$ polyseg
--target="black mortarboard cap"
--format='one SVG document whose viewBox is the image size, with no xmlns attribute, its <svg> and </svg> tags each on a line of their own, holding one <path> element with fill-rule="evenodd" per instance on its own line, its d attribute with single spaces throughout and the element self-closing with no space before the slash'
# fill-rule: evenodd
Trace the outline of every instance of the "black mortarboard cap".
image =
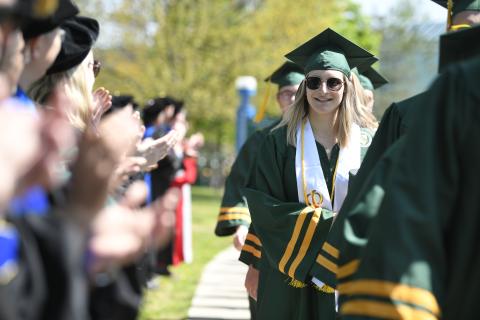
<svg viewBox="0 0 480 320">
<path fill-rule="evenodd" d="M 28 20 L 22 27 L 22 32 L 25 39 L 30 39 L 49 32 L 60 26 L 65 20 L 75 16 L 79 13 L 78 7 L 70 0 L 58 0 L 57 4 L 44 5 L 44 9 L 38 9 L 39 3 L 48 2 L 52 1 L 26 0 L 18 0 L 20 10 L 23 11 L 22 14 L 29 15 Z M 52 8 L 56 8 L 52 15 L 51 15 Z"/>
<path fill-rule="evenodd" d="M 85 59 L 92 48 L 99 34 L 99 25 L 97 21 L 91 18 L 78 16 L 68 19 L 60 26 L 65 32 L 65 37 L 62 43 L 62 47 L 56 59 L 51 67 L 47 70 L 47 74 L 52 74 L 68 70 L 80 64 Z"/>
</svg>

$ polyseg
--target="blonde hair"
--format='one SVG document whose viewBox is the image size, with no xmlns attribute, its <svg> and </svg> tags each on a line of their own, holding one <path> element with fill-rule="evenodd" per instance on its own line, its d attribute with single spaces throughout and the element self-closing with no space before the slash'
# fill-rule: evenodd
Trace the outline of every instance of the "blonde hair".
<svg viewBox="0 0 480 320">
<path fill-rule="evenodd" d="M 359 107 L 355 106 L 358 102 L 355 96 L 355 90 L 353 85 L 349 79 L 344 74 L 344 87 L 345 87 L 342 100 L 338 109 L 337 122 L 335 126 L 336 134 L 340 147 L 345 147 L 348 143 L 350 136 L 350 129 L 355 120 L 354 112 Z M 283 117 L 282 120 L 272 131 L 284 126 L 287 125 L 287 142 L 288 144 L 296 147 L 296 138 L 297 126 L 309 115 L 309 106 L 306 95 L 306 85 L 305 80 L 303 80 L 296 94 L 294 103 L 292 105 L 286 112 Z"/>
<path fill-rule="evenodd" d="M 28 90 L 28 94 L 35 102 L 42 104 L 46 103 L 55 89 L 59 84 L 63 84 L 62 89 L 69 100 L 73 102 L 75 106 L 66 106 L 65 112 L 72 126 L 81 130 L 85 129 L 87 123 L 91 121 L 93 102 L 93 96 L 91 90 L 87 84 L 87 72 L 92 72 L 88 66 L 88 59 L 84 59 L 82 63 L 68 70 L 50 75 L 46 75 L 34 83 Z"/>
<path fill-rule="evenodd" d="M 368 99 L 364 92 L 364 89 L 361 84 L 356 74 L 352 72 L 351 74 L 353 86 L 355 90 L 355 97 L 357 101 L 354 105 L 354 122 L 358 124 L 360 127 L 372 129 L 376 129 L 378 126 L 378 122 L 374 114 L 366 107 L 368 103 L 367 99 Z"/>
</svg>

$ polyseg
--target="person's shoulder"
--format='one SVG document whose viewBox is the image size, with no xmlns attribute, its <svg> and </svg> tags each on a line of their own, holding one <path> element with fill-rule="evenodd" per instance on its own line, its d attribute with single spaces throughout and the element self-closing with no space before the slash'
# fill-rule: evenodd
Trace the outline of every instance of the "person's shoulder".
<svg viewBox="0 0 480 320">
<path fill-rule="evenodd" d="M 285 151 L 288 145 L 287 140 L 287 125 L 283 125 L 281 126 L 276 126 L 272 128 L 267 132 L 266 132 L 264 137 L 263 148 L 267 148 L 276 150 L 276 151 L 281 153 Z"/>
<path fill-rule="evenodd" d="M 421 103 L 422 99 L 424 99 L 426 95 L 426 91 L 417 94 L 413 96 L 403 100 L 396 102 L 393 103 L 391 107 L 393 108 L 401 114 L 405 114 L 409 109 L 413 108 Z"/>
<path fill-rule="evenodd" d="M 278 125 L 271 128 L 266 132 L 266 136 L 268 139 L 282 142 L 282 143 L 286 141 L 287 133 L 287 124 L 279 126 L 279 124 L 276 124 Z"/>
</svg>

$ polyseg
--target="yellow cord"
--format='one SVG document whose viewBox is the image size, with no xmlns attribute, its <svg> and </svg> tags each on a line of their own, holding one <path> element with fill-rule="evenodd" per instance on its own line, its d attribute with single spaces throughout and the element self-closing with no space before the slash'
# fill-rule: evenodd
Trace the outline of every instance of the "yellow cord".
<svg viewBox="0 0 480 320">
<path fill-rule="evenodd" d="M 305 177 L 305 171 L 304 148 L 304 132 L 306 120 L 305 118 L 302 123 L 301 130 L 301 163 L 302 177 L 303 191 L 305 203 L 309 206 L 314 206 L 312 207 L 317 208 L 321 206 L 323 202 L 323 198 L 321 194 L 317 193 L 320 197 L 319 204 L 315 199 L 316 191 L 312 191 L 312 204 L 308 198 L 306 178 Z M 337 158 L 333 177 L 332 182 L 332 186 L 330 196 L 332 207 L 333 210 L 334 202 L 334 196 L 336 180 L 338 165 L 339 163 L 340 153 Z"/>
<path fill-rule="evenodd" d="M 452 22 L 452 18 L 453 4 L 453 0 L 448 0 L 447 5 L 447 31 L 449 31 L 451 30 Z"/>
<path fill-rule="evenodd" d="M 308 196 L 306 190 L 307 190 L 307 186 L 305 176 L 305 170 L 304 151 L 304 132 L 306 120 L 305 118 L 302 123 L 301 130 L 301 166 L 302 174 L 303 190 L 305 203 L 309 206 L 312 206 L 309 202 Z"/>
<path fill-rule="evenodd" d="M 255 117 L 254 122 L 257 123 L 258 123 L 263 120 L 267 106 L 269 101 L 272 84 L 271 81 L 268 81 L 265 95 L 264 96 L 262 103 Z"/>
<path fill-rule="evenodd" d="M 450 30 L 453 31 L 457 31 L 463 29 L 471 28 L 471 25 L 465 24 L 457 24 L 459 25 L 455 25 L 451 26 Z"/>
</svg>

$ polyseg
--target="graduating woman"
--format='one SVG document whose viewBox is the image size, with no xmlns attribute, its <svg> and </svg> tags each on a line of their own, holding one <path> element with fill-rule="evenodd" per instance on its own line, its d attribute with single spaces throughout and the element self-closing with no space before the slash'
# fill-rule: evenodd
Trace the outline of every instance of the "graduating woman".
<svg viewBox="0 0 480 320">
<path fill-rule="evenodd" d="M 333 290 L 310 276 L 310 270 L 317 263 L 315 259 L 329 230 L 335 214 L 339 210 L 346 195 L 350 171 L 358 169 L 366 145 L 362 145 L 362 141 L 371 141 L 371 132 L 360 128 L 356 123 L 363 123 L 356 112 L 360 108 L 351 79 L 351 69 L 359 65 L 372 62 L 374 56 L 329 28 L 285 56 L 303 68 L 306 76 L 297 93 L 295 102 L 285 115 L 282 121 L 266 138 L 258 153 L 256 171 L 244 192 L 252 218 L 253 228 L 262 244 L 259 268 L 260 275 L 257 294 L 255 288 L 247 288 L 250 294 L 257 297 L 257 314 L 259 319 L 333 319 L 335 315 L 335 299 Z"/>
</svg>

